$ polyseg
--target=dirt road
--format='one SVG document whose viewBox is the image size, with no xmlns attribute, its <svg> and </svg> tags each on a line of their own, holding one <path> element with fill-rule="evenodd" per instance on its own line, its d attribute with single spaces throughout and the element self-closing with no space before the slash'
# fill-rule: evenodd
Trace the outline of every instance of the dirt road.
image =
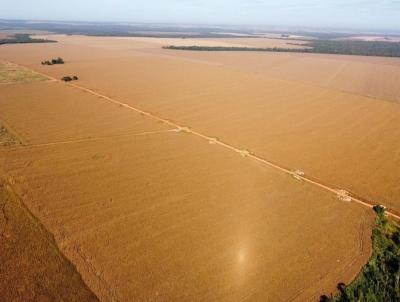
<svg viewBox="0 0 400 302">
<path fill-rule="evenodd" d="M 365 207 L 372 208 L 376 203 L 373 202 L 360 197 L 352 196 L 351 193 L 343 190 L 342 188 L 334 188 L 326 184 L 319 180 L 315 179 L 310 176 L 296 174 L 293 170 L 272 162 L 266 159 L 261 158 L 247 150 L 240 149 L 228 143 L 223 142 L 213 137 L 196 131 L 187 126 L 173 122 L 165 118 L 124 103 L 95 91 L 74 83 L 66 83 L 65 85 L 81 90 L 118 105 L 146 116 L 170 126 L 176 128 L 176 131 L 180 131 L 188 133 L 198 137 L 206 141 L 223 147 L 239 154 L 242 156 L 247 157 L 260 163 L 269 166 L 301 181 L 303 181 L 330 192 L 337 195 L 340 200 L 344 191 L 345 195 L 346 201 L 352 201 Z M 51 76 L 37 71 L 22 65 L 12 62 L 7 62 L 31 71 L 36 74 L 46 77 L 53 81 L 62 82 L 62 81 Z M 392 217 L 400 220 L 400 216 L 388 209 L 387 214 Z"/>
</svg>

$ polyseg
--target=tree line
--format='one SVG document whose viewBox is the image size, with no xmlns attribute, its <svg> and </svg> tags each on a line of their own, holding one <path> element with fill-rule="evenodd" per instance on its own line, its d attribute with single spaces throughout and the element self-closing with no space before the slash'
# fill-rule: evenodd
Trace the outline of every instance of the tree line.
<svg viewBox="0 0 400 302">
<path fill-rule="evenodd" d="M 283 52 L 306 53 L 336 54 L 345 55 L 377 56 L 390 57 L 400 57 L 400 42 L 368 41 L 342 40 L 310 40 L 303 43 L 287 43 L 291 45 L 302 46 L 302 48 L 289 48 L 275 47 L 271 48 L 249 47 L 234 47 L 212 46 L 164 46 L 163 49 L 198 51 L 248 51 L 271 52 Z"/>
<path fill-rule="evenodd" d="M 14 34 L 14 35 L 8 38 L 6 38 L 0 39 L 0 45 L 5 44 L 14 44 L 33 43 L 55 43 L 56 41 L 45 39 L 31 38 L 31 35 L 29 34 Z"/>
<path fill-rule="evenodd" d="M 356 302 L 360 301 L 365 302 L 400 302 L 400 224 L 393 219 L 389 219 L 385 214 L 385 208 L 378 205 L 373 208 L 377 215 L 372 236 L 372 247 L 373 249 L 372 256 L 354 281 L 350 284 L 339 283 L 337 287 L 339 291 L 338 295 L 329 297 L 326 295 L 320 296 L 320 302 Z"/>
</svg>

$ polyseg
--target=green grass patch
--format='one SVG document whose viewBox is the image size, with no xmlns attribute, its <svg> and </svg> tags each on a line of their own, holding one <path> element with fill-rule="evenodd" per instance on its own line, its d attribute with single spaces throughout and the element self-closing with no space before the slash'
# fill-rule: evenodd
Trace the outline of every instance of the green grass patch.
<svg viewBox="0 0 400 302">
<path fill-rule="evenodd" d="M 10 146 L 19 145 L 21 142 L 12 135 L 5 127 L 0 125 L 0 147 L 3 146 Z"/>
<path fill-rule="evenodd" d="M 36 81 L 41 81 L 48 80 L 47 78 L 41 75 L 37 74 L 13 64 L 7 62 L 3 63 L 0 62 L 0 84 L 5 84 L 24 83 Z"/>
</svg>

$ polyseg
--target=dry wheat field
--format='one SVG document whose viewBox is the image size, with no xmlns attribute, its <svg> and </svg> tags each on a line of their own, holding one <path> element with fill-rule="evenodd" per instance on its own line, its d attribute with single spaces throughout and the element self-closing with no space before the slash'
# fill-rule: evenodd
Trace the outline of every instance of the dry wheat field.
<svg viewBox="0 0 400 302">
<path fill-rule="evenodd" d="M 18 225 L 24 222 L 44 243 L 35 243 L 39 259 L 45 250 L 56 260 L 43 264 L 40 277 L 54 283 L 55 292 L 71 279 L 70 292 L 62 293 L 65 300 L 72 293 L 78 300 L 125 301 L 317 301 L 321 294 L 334 292 L 337 282 L 351 282 L 371 254 L 370 234 L 374 217 L 370 204 L 384 204 L 394 216 L 400 213 L 400 59 L 290 53 L 192 52 L 162 49 L 162 46 L 186 43 L 204 45 L 282 47 L 283 40 L 265 39 L 184 40 L 160 38 L 119 38 L 51 35 L 46 37 L 59 42 L 48 44 L 4 45 L 0 47 L 0 174 L 4 199 L 0 221 L 3 232 L 0 238 L 11 246 L 13 237 L 23 236 Z M 11 300 L 34 296 L 36 291 L 21 280 L 21 286 L 12 292 L 0 281 L 0 287 Z M 42 66 L 41 60 L 62 56 L 65 65 Z M 34 279 L 40 268 L 25 266 L 20 268 Z M 58 80 L 65 75 L 77 75 L 79 80 L 67 84 Z M 0 269 L 0 280 L 12 275 L 7 269 Z M 18 212 L 7 200 L 19 199 Z M 21 253 L 20 262 L 27 250 L 17 249 L 14 254 Z"/>
</svg>

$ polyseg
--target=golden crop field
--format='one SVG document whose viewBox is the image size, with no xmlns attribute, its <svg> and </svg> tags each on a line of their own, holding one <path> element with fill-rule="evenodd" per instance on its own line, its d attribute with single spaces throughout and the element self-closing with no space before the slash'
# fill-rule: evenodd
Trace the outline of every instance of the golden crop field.
<svg viewBox="0 0 400 302">
<path fill-rule="evenodd" d="M 163 45 L 174 44 L 174 39 L 114 38 L 50 35 L 59 42 L 49 44 L 7 45 L 0 47 L 0 58 L 48 77 L 48 81 L 33 81 L 0 86 L 0 124 L 22 144 L 0 147 L 0 175 L 13 189 L 32 214 L 54 238 L 59 251 L 73 264 L 87 286 L 103 301 L 223 301 L 316 301 L 321 294 L 334 292 L 337 283 L 352 281 L 371 253 L 370 235 L 374 216 L 368 204 L 384 204 L 392 214 L 400 214 L 400 92 L 397 83 L 400 72 L 400 60 L 306 54 L 185 52 L 162 49 Z M 65 65 L 43 66 L 39 62 L 54 57 L 63 57 Z M 57 80 L 66 75 L 77 75 L 80 79 L 69 84 Z M 240 37 L 236 44 L 265 43 L 261 39 L 247 41 Z M 75 285 L 85 293 L 85 283 Z M 222 43 L 234 43 L 229 38 Z M 202 40 L 198 43 L 216 43 Z"/>
</svg>

